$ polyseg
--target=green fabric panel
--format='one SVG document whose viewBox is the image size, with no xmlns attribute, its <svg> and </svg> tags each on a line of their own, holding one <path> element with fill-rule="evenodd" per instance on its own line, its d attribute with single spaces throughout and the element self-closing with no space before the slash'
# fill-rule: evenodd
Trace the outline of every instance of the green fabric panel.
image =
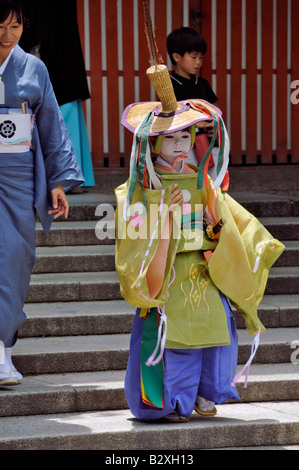
<svg viewBox="0 0 299 470">
<path fill-rule="evenodd" d="M 156 366 L 147 366 L 146 362 L 153 352 L 156 346 L 158 333 L 159 321 L 158 313 L 156 308 L 152 308 L 143 321 L 141 347 L 141 374 L 146 395 L 155 407 L 162 408 L 163 406 L 163 361 L 160 361 Z M 157 354 L 157 356 L 160 352 L 160 345 Z"/>
</svg>

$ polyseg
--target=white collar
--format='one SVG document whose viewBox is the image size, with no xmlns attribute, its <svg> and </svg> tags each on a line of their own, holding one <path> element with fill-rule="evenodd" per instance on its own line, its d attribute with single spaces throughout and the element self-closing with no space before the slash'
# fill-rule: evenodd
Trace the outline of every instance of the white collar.
<svg viewBox="0 0 299 470">
<path fill-rule="evenodd" d="M 8 56 L 5 60 L 0 67 L 0 77 L 2 76 L 5 70 L 8 63 L 13 52 L 14 48 L 13 48 Z"/>
<path fill-rule="evenodd" d="M 172 166 L 172 165 L 165 161 L 161 156 L 162 155 L 159 155 L 156 161 L 158 163 L 166 167 L 166 168 L 170 168 L 171 170 Z M 182 172 L 183 170 L 184 162 L 182 159 L 182 164 L 180 169 L 179 172 Z"/>
</svg>

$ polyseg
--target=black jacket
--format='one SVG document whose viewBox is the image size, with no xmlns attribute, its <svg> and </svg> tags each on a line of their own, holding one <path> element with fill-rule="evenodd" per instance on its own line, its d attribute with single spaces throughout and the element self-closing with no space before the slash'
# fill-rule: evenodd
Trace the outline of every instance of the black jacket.
<svg viewBox="0 0 299 470">
<path fill-rule="evenodd" d="M 24 0 L 25 8 L 25 18 L 24 31 L 19 44 L 27 53 L 34 46 L 40 43 L 41 47 L 40 52 L 41 58 L 47 67 L 57 100 L 60 105 L 79 99 L 84 100 L 90 97 L 86 76 L 85 68 L 77 21 L 77 9 L 76 0 Z"/>
</svg>

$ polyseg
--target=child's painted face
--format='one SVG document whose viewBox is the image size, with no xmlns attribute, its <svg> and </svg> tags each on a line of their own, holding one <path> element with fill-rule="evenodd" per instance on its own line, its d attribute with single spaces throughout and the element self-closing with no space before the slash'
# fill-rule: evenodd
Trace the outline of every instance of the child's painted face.
<svg viewBox="0 0 299 470">
<path fill-rule="evenodd" d="M 194 52 L 186 52 L 182 57 L 179 53 L 172 54 L 176 62 L 176 72 L 180 75 L 186 78 L 190 78 L 190 76 L 198 73 L 202 65 L 204 55 L 200 52 L 192 51 Z"/>
<path fill-rule="evenodd" d="M 191 134 L 187 129 L 182 131 L 178 131 L 170 134 L 164 135 L 161 146 L 160 153 L 163 158 L 167 163 L 172 164 L 176 158 L 183 154 L 185 154 L 189 152 L 191 145 Z"/>
</svg>

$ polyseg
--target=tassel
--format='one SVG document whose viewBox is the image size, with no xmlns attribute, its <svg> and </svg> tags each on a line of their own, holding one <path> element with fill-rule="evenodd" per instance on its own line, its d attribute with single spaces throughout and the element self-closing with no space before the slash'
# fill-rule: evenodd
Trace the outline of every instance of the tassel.
<svg viewBox="0 0 299 470">
<path fill-rule="evenodd" d="M 137 183 L 143 188 L 144 179 L 146 171 L 146 155 L 148 152 L 148 136 L 153 118 L 153 113 L 148 113 L 140 124 L 136 129 L 134 133 L 133 141 L 130 160 L 130 166 L 129 185 L 127 197 L 124 206 L 123 216 L 126 222 L 129 218 L 128 210 L 132 202 Z M 147 210 L 147 200 L 143 194 L 143 203 Z"/>
<path fill-rule="evenodd" d="M 165 347 L 166 340 L 167 326 L 167 318 L 164 312 L 165 308 L 165 303 L 163 306 L 163 310 L 161 311 L 159 307 L 157 307 L 160 315 L 160 323 L 158 331 L 158 337 L 157 341 L 156 346 L 152 354 L 148 359 L 146 363 L 147 366 L 153 366 L 159 363 L 161 360 L 163 356 Z M 160 344 L 160 352 L 159 356 L 155 359 L 155 357 L 158 351 L 159 347 Z M 165 325 L 164 332 L 163 331 L 163 325 Z"/>
<path fill-rule="evenodd" d="M 156 346 L 152 354 L 148 359 L 146 363 L 147 366 L 155 365 L 159 363 L 161 360 L 163 356 L 165 347 L 167 331 L 167 317 L 165 314 L 165 304 L 163 304 L 162 312 L 158 306 L 157 308 L 160 315 L 160 323 L 158 331 L 158 337 L 157 341 Z M 174 266 L 172 269 L 173 273 L 173 277 L 171 281 L 170 282 L 168 287 L 172 286 L 171 285 L 174 281 L 176 276 Z M 159 344 L 161 344 L 161 348 L 159 356 L 155 359 L 154 359 L 157 353 L 159 346 Z M 163 334 L 162 333 L 163 329 L 163 325 L 165 326 Z"/>
<path fill-rule="evenodd" d="M 238 374 L 236 375 L 231 384 L 234 388 L 236 383 L 242 375 L 246 372 L 245 379 L 244 388 L 247 388 L 247 384 L 249 373 L 250 366 L 254 358 L 259 345 L 260 335 L 260 326 L 257 334 L 254 338 L 251 349 L 251 354 L 247 362 Z"/>
</svg>

